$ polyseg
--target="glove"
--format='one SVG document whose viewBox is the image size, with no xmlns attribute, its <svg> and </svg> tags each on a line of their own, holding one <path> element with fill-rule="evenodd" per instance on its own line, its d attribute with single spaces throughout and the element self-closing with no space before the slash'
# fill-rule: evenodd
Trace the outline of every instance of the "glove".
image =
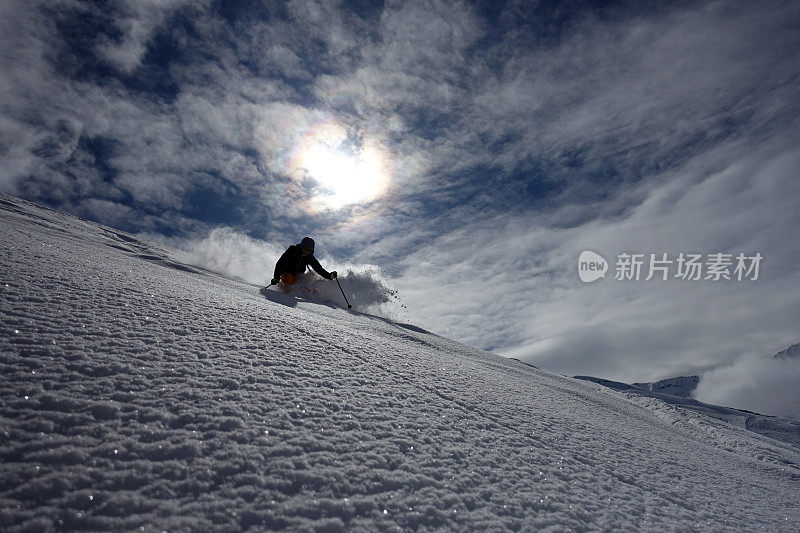
<svg viewBox="0 0 800 533">
<path fill-rule="evenodd" d="M 277 278 L 273 278 L 270 283 L 271 285 L 275 285 L 279 282 L 279 278 L 275 277 Z"/>
<path fill-rule="evenodd" d="M 331 275 L 331 279 L 335 279 L 339 276 L 338 275 L 336 271 L 333 271 L 329 274 Z"/>
</svg>

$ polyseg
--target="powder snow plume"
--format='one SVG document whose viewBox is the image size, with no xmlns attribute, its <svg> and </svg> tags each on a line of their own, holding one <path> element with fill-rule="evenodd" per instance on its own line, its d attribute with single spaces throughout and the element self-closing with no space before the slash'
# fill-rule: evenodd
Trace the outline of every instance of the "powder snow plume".
<svg viewBox="0 0 800 533">
<path fill-rule="evenodd" d="M 257 240 L 228 228 L 218 228 L 211 231 L 207 237 L 201 240 L 188 241 L 178 245 L 185 253 L 178 260 L 248 283 L 264 286 L 268 284 L 272 276 L 276 262 L 291 242 L 282 245 Z M 326 255 L 324 251 L 316 256 L 326 270 L 338 272 L 340 282 L 350 303 L 358 310 L 390 318 L 401 318 L 405 307 L 402 303 L 397 291 L 382 274 L 377 266 L 340 261 Z M 338 284 L 321 278 L 309 269 L 298 284 L 286 292 L 293 295 L 321 303 L 331 303 L 345 306 Z"/>
</svg>

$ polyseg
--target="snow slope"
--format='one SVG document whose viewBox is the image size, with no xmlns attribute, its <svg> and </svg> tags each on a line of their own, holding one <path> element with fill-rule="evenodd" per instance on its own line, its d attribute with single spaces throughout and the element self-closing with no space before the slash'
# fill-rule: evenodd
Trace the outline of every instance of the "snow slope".
<svg viewBox="0 0 800 533">
<path fill-rule="evenodd" d="M 630 399 L 602 386 L 553 374 L 384 319 L 275 294 L 266 299 L 257 288 L 176 262 L 166 248 L 139 241 L 132 236 L 3 196 L 0 202 L 0 294 L 2 386 L 0 390 L 0 522 L 4 530 L 89 529 L 227 530 L 292 528 L 305 530 L 486 529 L 755 530 L 796 531 L 800 522 L 800 451 L 793 446 L 648 398 Z"/>
</svg>

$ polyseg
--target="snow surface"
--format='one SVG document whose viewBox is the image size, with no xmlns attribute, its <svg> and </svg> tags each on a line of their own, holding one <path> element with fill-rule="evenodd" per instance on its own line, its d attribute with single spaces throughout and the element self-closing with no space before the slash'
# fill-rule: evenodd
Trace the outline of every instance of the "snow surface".
<svg viewBox="0 0 800 533">
<path fill-rule="evenodd" d="M 0 292 L 2 387 L 0 391 L 0 523 L 4 530 L 90 529 L 229 530 L 288 528 L 319 531 L 420 529 L 729 530 L 797 531 L 800 526 L 800 451 L 794 446 L 645 397 L 629 398 L 611 389 L 547 372 L 384 319 L 276 293 L 263 296 L 256 287 L 177 262 L 169 249 L 3 195 L 0 199 Z"/>
</svg>

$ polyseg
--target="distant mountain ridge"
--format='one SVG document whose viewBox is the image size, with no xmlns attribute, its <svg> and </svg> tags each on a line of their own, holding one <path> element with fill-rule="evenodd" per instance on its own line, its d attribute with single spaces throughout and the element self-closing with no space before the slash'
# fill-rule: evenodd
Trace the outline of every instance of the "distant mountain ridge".
<svg viewBox="0 0 800 533">
<path fill-rule="evenodd" d="M 772 356 L 777 359 L 800 359 L 800 343 L 792 345 Z"/>
<path fill-rule="evenodd" d="M 632 383 L 633 386 L 653 392 L 688 398 L 692 395 L 698 384 L 700 379 L 700 375 L 694 375 L 690 376 L 682 376 L 669 378 L 654 382 Z"/>
<path fill-rule="evenodd" d="M 672 377 L 654 382 L 641 382 L 629 384 L 590 376 L 574 376 L 574 378 L 593 382 L 615 390 L 656 398 L 664 401 L 669 404 L 700 413 L 710 417 L 728 422 L 733 422 L 757 433 L 800 446 L 800 438 L 798 432 L 800 425 L 795 421 L 748 411 L 703 403 L 691 398 L 699 383 L 701 375 Z M 775 359 L 789 359 L 800 360 L 800 343 L 792 345 L 772 356 Z"/>
<path fill-rule="evenodd" d="M 764 415 L 750 411 L 705 403 L 692 398 L 688 395 L 684 396 L 662 392 L 654 388 L 649 389 L 640 385 L 655 385 L 659 383 L 677 380 L 692 378 L 698 376 L 688 376 L 681 378 L 673 378 L 652 383 L 629 384 L 590 376 L 574 376 L 574 378 L 595 383 L 614 390 L 632 395 L 658 399 L 670 405 L 690 411 L 746 429 L 762 435 L 800 447 L 800 425 L 797 421 L 769 415 Z"/>
<path fill-rule="evenodd" d="M 666 394 L 686 398 L 691 398 L 694 391 L 698 386 L 701 376 L 697 375 L 680 376 L 668 378 L 653 382 L 639 382 L 630 384 L 630 386 L 661 394 Z M 800 359 L 800 342 L 788 347 L 772 356 L 772 358 L 779 359 Z M 594 379 L 598 383 L 606 380 Z"/>
</svg>

